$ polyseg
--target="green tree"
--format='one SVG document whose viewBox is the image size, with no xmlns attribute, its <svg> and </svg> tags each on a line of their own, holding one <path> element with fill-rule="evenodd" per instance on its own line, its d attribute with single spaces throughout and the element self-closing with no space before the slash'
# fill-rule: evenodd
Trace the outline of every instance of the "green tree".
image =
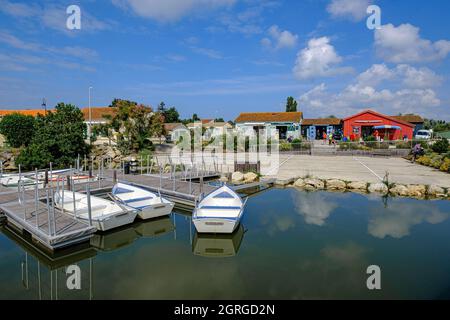
<svg viewBox="0 0 450 320">
<path fill-rule="evenodd" d="M 55 112 L 48 112 L 45 116 L 39 115 L 35 121 L 35 133 L 29 145 L 22 151 L 17 159 L 17 163 L 21 164 L 25 169 L 44 168 L 48 166 L 49 162 L 53 162 L 55 168 L 60 167 L 67 167 L 71 165 L 78 155 L 83 156 L 88 154 L 90 150 L 89 146 L 85 142 L 86 125 L 81 110 L 73 105 L 61 103 L 55 107 Z"/>
<path fill-rule="evenodd" d="M 150 139 L 155 133 L 154 130 L 153 122 L 156 118 L 152 114 L 152 109 L 149 107 L 132 101 L 115 99 L 111 106 L 117 108 L 116 112 L 110 121 L 111 128 L 118 132 L 117 139 L 117 143 L 118 147 L 122 153 L 127 154 L 134 152 L 139 152 L 140 150 L 153 148 Z M 161 113 L 157 112 L 158 119 L 161 119 Z"/>
<path fill-rule="evenodd" d="M 157 108 L 157 111 L 161 113 L 164 113 L 166 110 L 165 106 L 166 106 L 164 102 L 160 102 L 160 103 Z"/>
<path fill-rule="evenodd" d="M 35 118 L 31 116 L 28 116 L 17 113 L 12 113 L 14 114 L 6 115 L 0 122 L 0 133 L 5 136 L 7 142 L 11 147 L 18 148 L 22 146 L 28 146 L 32 139 L 34 135 Z"/>
<path fill-rule="evenodd" d="M 200 119 L 196 113 L 194 113 L 192 117 L 192 120 L 195 121 L 200 121 Z"/>
<path fill-rule="evenodd" d="M 152 134 L 152 136 L 156 136 L 160 138 L 160 144 L 162 143 L 161 138 L 161 137 L 165 135 L 166 133 L 164 125 L 164 116 L 160 113 L 155 113 L 152 117 L 151 121 L 151 125 L 150 127 Z"/>
<path fill-rule="evenodd" d="M 176 108 L 175 107 L 171 107 L 163 112 L 163 113 L 165 120 L 166 123 L 176 123 L 180 121 L 179 116 L 179 114 Z"/>
<path fill-rule="evenodd" d="M 297 101 L 291 96 L 287 98 L 286 108 L 286 112 L 296 112 L 298 104 Z"/>
<path fill-rule="evenodd" d="M 217 118 L 213 121 L 216 122 L 224 122 L 226 121 L 222 118 Z"/>
</svg>

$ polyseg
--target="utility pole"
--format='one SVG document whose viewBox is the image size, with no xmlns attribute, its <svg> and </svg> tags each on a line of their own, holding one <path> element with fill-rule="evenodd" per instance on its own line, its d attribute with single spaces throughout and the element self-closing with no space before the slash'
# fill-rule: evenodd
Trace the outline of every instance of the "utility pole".
<svg viewBox="0 0 450 320">
<path fill-rule="evenodd" d="M 42 103 L 41 105 L 44 109 L 44 115 L 46 115 L 47 111 L 46 105 L 47 107 L 46 100 L 45 98 L 42 99 Z"/>
</svg>

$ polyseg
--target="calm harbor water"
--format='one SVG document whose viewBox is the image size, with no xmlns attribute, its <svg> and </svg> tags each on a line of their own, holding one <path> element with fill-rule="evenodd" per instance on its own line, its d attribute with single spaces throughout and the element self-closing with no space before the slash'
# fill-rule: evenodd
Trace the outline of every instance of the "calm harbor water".
<svg viewBox="0 0 450 320">
<path fill-rule="evenodd" d="M 271 189 L 248 200 L 242 227 L 232 236 L 197 236 L 188 214 L 177 213 L 173 217 L 135 224 L 115 232 L 96 236 L 91 241 L 93 247 L 50 260 L 3 227 L 0 235 L 0 299 L 162 299 L 319 299 L 324 298 L 405 299 L 450 299 L 450 201 L 430 201 L 407 199 L 390 199 L 349 193 L 301 192 L 295 189 Z M 66 288 L 65 266 L 76 263 L 82 270 L 81 291 L 71 291 Z M 381 291 L 369 291 L 366 286 L 366 267 L 374 264 L 381 267 Z"/>
</svg>

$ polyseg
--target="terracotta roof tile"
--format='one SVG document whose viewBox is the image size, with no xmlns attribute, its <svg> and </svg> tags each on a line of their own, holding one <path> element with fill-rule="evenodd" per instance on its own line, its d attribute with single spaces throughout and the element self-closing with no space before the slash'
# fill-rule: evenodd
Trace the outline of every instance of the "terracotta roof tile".
<svg viewBox="0 0 450 320">
<path fill-rule="evenodd" d="M 27 109 L 23 110 L 23 109 L 21 110 L 0 110 L 0 117 L 4 117 L 3 116 L 15 113 L 18 113 L 24 115 L 30 115 L 35 117 L 39 114 L 43 115 L 45 114 L 45 110 L 43 109 L 37 109 L 33 110 Z"/>
<path fill-rule="evenodd" d="M 410 114 L 409 115 L 393 116 L 391 117 L 398 120 L 404 121 L 415 124 L 416 123 L 423 123 L 424 121 L 424 119 L 418 115 Z"/>
<path fill-rule="evenodd" d="M 342 119 L 334 118 L 320 118 L 316 119 L 303 119 L 302 124 L 303 125 L 339 125 L 342 123 Z"/>
<path fill-rule="evenodd" d="M 111 107 L 91 107 L 91 113 L 92 121 L 97 121 L 106 120 L 105 115 L 113 116 L 115 114 L 116 110 L 115 108 Z M 81 110 L 83 114 L 85 121 L 89 121 L 89 109 L 87 106 L 86 108 L 82 108 Z"/>
<path fill-rule="evenodd" d="M 302 112 L 259 112 L 257 113 L 242 113 L 237 117 L 235 121 L 236 123 L 251 122 L 300 122 L 302 118 Z"/>
</svg>

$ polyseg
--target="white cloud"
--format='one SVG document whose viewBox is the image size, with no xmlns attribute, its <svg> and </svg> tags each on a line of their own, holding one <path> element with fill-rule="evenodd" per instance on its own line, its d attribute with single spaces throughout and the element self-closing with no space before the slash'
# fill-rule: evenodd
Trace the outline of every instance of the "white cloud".
<svg viewBox="0 0 450 320">
<path fill-rule="evenodd" d="M 223 55 L 219 51 L 212 49 L 208 48 L 204 48 L 196 46 L 191 46 L 190 49 L 194 52 L 198 54 L 203 55 L 209 58 L 220 60 L 218 59 L 223 59 Z"/>
<path fill-rule="evenodd" d="M 36 52 L 42 54 L 49 54 L 47 53 L 55 54 L 67 57 L 68 56 L 85 59 L 92 59 L 98 57 L 98 53 L 93 49 L 77 46 L 56 47 L 50 46 L 46 46 L 36 42 L 28 41 L 23 40 L 15 36 L 8 32 L 4 31 L 0 31 L 0 43 L 4 43 L 14 48 L 22 50 Z"/>
<path fill-rule="evenodd" d="M 434 42 L 421 38 L 419 33 L 420 29 L 410 24 L 403 24 L 396 27 L 391 24 L 383 25 L 383 26 L 375 31 L 375 46 L 378 55 L 386 61 L 395 63 L 418 62 L 425 62 L 445 59 L 450 52 L 450 41 L 445 40 L 441 40 Z"/>
<path fill-rule="evenodd" d="M 411 227 L 425 223 L 434 224 L 438 224 L 448 219 L 448 214 L 442 212 L 435 206 L 416 204 L 412 205 L 399 203 L 395 203 L 382 212 L 373 212 L 368 226 L 368 232 L 374 237 L 383 239 L 389 236 L 398 239 L 409 235 Z"/>
<path fill-rule="evenodd" d="M 34 15 L 36 15 L 36 11 L 40 10 L 38 7 L 21 3 L 13 3 L 6 0 L 0 0 L 0 11 L 1 11 L 9 15 L 16 17 L 30 17 Z"/>
<path fill-rule="evenodd" d="M 353 21 L 359 21 L 363 19 L 366 15 L 366 11 L 368 6 L 373 2 L 369 0 L 332 0 L 327 7 L 327 11 L 335 18 L 345 18 L 349 19 Z"/>
<path fill-rule="evenodd" d="M 306 223 L 319 226 L 323 226 L 328 218 L 331 214 L 338 206 L 335 202 L 330 199 L 322 194 L 318 193 L 301 193 L 299 192 L 292 195 L 295 204 L 296 212 L 303 216 Z"/>
<path fill-rule="evenodd" d="M 440 85 L 443 79 L 433 71 L 427 67 L 417 68 L 404 64 L 399 65 L 394 68 L 390 69 L 384 64 L 374 64 L 367 70 L 360 74 L 357 78 L 358 87 L 365 86 L 372 86 L 374 87 L 382 83 L 393 82 L 400 83 L 409 88 L 428 88 Z"/>
<path fill-rule="evenodd" d="M 274 25 L 269 28 L 268 33 L 268 37 L 262 39 L 261 41 L 262 45 L 266 47 L 275 49 L 276 50 L 284 48 L 292 48 L 297 44 L 298 36 L 294 34 L 287 30 L 282 31 L 277 25 Z"/>
<path fill-rule="evenodd" d="M 122 8 L 130 9 L 135 13 L 140 16 L 163 22 L 171 22 L 176 21 L 196 11 L 207 11 L 217 9 L 217 8 L 228 7 L 234 4 L 237 0 L 111 0 L 114 4 Z"/>
<path fill-rule="evenodd" d="M 441 101 L 433 88 L 441 84 L 442 78 L 427 68 L 415 68 L 408 65 L 399 65 L 390 70 L 385 64 L 374 65 L 359 75 L 354 83 L 350 83 L 341 90 L 336 92 L 330 91 L 326 85 L 322 83 L 302 95 L 299 99 L 299 103 L 310 113 L 324 115 L 328 114 L 347 115 L 368 108 L 373 108 L 386 114 L 409 113 L 429 114 L 435 112 L 435 108 L 441 106 Z"/>
<path fill-rule="evenodd" d="M 299 79 L 303 79 L 333 76 L 339 74 L 347 73 L 351 71 L 351 68 L 340 68 L 335 66 L 342 62 L 342 59 L 336 52 L 334 47 L 330 43 L 330 39 L 327 37 L 322 37 L 320 38 L 314 38 L 309 40 L 307 48 L 305 48 L 298 52 L 296 62 L 293 71 L 295 76 Z"/>
</svg>

